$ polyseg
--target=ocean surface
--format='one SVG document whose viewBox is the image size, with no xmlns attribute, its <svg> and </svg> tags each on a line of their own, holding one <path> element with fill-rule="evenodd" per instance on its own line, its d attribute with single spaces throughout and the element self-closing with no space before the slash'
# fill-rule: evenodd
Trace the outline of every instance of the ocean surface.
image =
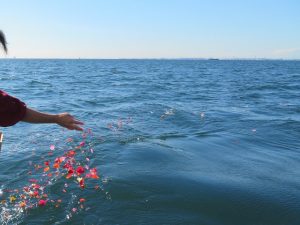
<svg viewBox="0 0 300 225">
<path fill-rule="evenodd" d="M 61 60 L 37 60 L 5 59 L 0 61 L 0 89 L 23 100 L 31 108 L 50 113 L 68 112 L 85 122 L 85 128 L 92 131 L 86 139 L 85 151 L 94 150 L 89 156 L 90 168 L 96 167 L 101 179 L 86 181 L 86 189 L 77 188 L 76 179 L 67 179 L 63 176 L 49 179 L 46 187 L 49 200 L 44 208 L 34 205 L 26 209 L 20 209 L 15 202 L 4 201 L 12 196 L 19 198 L 23 188 L 31 178 L 44 179 L 45 173 L 35 168 L 49 158 L 53 161 L 56 156 L 63 155 L 70 145 L 83 141 L 82 133 L 63 129 L 51 124 L 35 125 L 20 122 L 15 126 L 1 129 L 5 136 L 0 156 L 0 196 L 1 202 L 0 216 L 1 224 L 101 224 L 108 225 L 159 224 L 239 225 L 300 225 L 300 61 L 240 60 Z M 85 198 L 84 207 L 78 204 L 78 197 Z M 58 207 L 54 203 L 58 198 L 62 201 Z M 51 144 L 56 147 L 50 156 Z"/>
</svg>

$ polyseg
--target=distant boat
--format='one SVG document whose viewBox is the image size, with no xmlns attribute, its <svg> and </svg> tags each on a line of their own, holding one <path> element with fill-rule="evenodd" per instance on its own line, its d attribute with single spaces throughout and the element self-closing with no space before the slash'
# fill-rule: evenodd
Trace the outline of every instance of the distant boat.
<svg viewBox="0 0 300 225">
<path fill-rule="evenodd" d="M 215 58 L 210 58 L 207 60 L 213 60 L 214 61 L 219 60 L 221 59 Z"/>
</svg>

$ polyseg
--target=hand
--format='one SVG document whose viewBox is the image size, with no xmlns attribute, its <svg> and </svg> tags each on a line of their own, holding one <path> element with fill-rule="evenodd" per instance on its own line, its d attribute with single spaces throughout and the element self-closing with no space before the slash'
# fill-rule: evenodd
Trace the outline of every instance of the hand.
<svg viewBox="0 0 300 225">
<path fill-rule="evenodd" d="M 84 125 L 84 123 L 76 119 L 71 115 L 68 113 L 61 113 L 56 115 L 56 122 L 57 124 L 70 130 L 84 131 L 83 130 L 83 128 L 79 126 L 81 125 Z"/>
</svg>

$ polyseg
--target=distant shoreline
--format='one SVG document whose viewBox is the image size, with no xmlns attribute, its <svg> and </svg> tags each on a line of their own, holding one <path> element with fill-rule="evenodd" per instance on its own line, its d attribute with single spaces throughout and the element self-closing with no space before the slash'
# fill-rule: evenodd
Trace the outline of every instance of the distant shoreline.
<svg viewBox="0 0 300 225">
<path fill-rule="evenodd" d="M 152 61 L 159 60 L 164 61 L 162 60 L 169 61 L 177 61 L 175 60 L 182 61 L 215 61 L 213 62 L 220 61 L 300 61 L 300 59 L 283 59 L 277 58 L 279 59 L 273 58 L 275 59 L 269 58 L 15 58 L 9 57 L 11 58 L 6 57 L 2 57 L 0 60 L 142 60 L 147 60 Z"/>
</svg>

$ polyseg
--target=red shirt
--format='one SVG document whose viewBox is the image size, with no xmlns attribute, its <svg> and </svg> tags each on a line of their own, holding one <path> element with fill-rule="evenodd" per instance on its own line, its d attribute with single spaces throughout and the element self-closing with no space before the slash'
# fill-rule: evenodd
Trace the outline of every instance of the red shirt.
<svg viewBox="0 0 300 225">
<path fill-rule="evenodd" d="M 26 107 L 25 103 L 24 103 L 18 99 L 11 96 L 4 92 L 0 90 L 0 126 L 7 127 L 7 126 L 11 126 L 23 119 L 26 113 Z"/>
</svg>

